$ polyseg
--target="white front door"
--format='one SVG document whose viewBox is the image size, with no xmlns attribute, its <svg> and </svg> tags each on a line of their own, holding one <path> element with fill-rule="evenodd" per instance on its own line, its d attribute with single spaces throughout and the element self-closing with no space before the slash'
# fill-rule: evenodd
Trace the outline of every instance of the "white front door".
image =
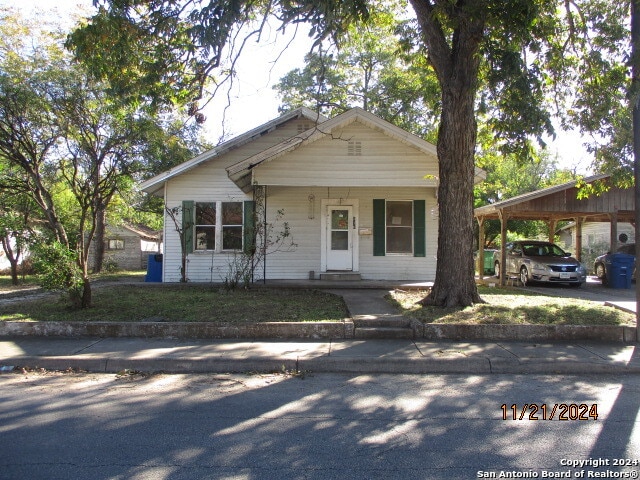
<svg viewBox="0 0 640 480">
<path fill-rule="evenodd" d="M 349 271 L 353 271 L 353 237 L 355 229 L 355 218 L 353 215 L 353 210 L 351 206 L 328 206 L 327 208 L 326 255 L 326 270 Z"/>
</svg>

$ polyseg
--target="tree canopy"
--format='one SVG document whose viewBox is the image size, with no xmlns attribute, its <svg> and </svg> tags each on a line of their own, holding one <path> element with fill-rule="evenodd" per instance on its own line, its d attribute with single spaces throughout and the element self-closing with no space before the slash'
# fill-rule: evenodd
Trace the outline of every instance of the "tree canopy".
<svg viewBox="0 0 640 480">
<path fill-rule="evenodd" d="M 439 115 L 437 141 L 439 164 L 439 226 L 438 257 L 435 284 L 425 302 L 436 305 L 467 305 L 480 301 L 473 276 L 473 188 L 478 118 L 483 115 L 493 134 L 494 143 L 504 152 L 530 158 L 532 141 L 542 144 L 545 136 L 553 134 L 552 115 L 559 115 L 565 125 L 572 123 L 606 143 L 618 137 L 628 108 L 623 99 L 628 84 L 624 56 L 628 49 L 628 2 L 611 3 L 603 0 L 575 0 L 571 2 L 548 0 L 409 0 L 412 17 L 403 9 L 405 51 L 419 52 L 425 68 L 433 70 L 439 94 Z M 258 39 L 267 17 L 277 18 L 283 29 L 307 22 L 318 47 L 329 38 L 340 45 L 353 25 L 381 22 L 378 13 L 388 2 L 372 0 L 306 0 L 273 2 L 226 0 L 211 2 L 144 0 L 105 0 L 98 14 L 70 37 L 68 44 L 96 76 L 110 81 L 113 88 L 123 97 L 155 109 L 177 102 L 193 105 L 191 112 L 195 113 L 209 83 L 219 85 L 233 73 L 234 61 L 252 38 Z M 625 149 L 617 149 L 611 156 L 620 162 Z"/>
<path fill-rule="evenodd" d="M 52 258 L 69 259 L 63 250 L 70 250 L 75 257 L 80 274 L 68 272 L 67 280 L 82 278 L 83 288 L 73 290 L 79 304 L 86 307 L 91 303 L 88 273 L 91 244 L 97 245 L 96 265 L 99 270 L 107 215 L 115 198 L 129 196 L 136 180 L 156 172 L 154 163 L 147 160 L 150 153 L 158 163 L 167 157 L 166 152 L 171 151 L 174 163 L 183 161 L 193 154 L 176 130 L 169 134 L 166 128 L 170 121 L 162 122 L 133 103 L 108 95 L 108 84 L 89 76 L 82 65 L 75 63 L 64 49 L 62 36 L 30 23 L 9 11 L 4 11 L 0 23 L 2 33 L 0 45 L 0 205 L 11 207 L 20 198 L 21 230 L 12 222 L 13 239 L 21 239 L 20 231 L 30 232 L 40 238 L 41 246 L 55 242 L 60 246 Z M 39 207 L 35 215 L 33 205 Z"/>
</svg>

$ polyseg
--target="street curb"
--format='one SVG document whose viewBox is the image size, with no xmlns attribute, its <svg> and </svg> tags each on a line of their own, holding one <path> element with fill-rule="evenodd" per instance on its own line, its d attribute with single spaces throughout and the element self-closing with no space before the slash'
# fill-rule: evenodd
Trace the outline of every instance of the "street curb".
<svg viewBox="0 0 640 480">
<path fill-rule="evenodd" d="M 202 357 L 185 359 L 173 358 L 144 358 L 73 356 L 25 356 L 3 359 L 2 364 L 24 368 L 43 368 L 49 370 L 75 370 L 99 373 L 116 373 L 126 371 L 177 373 L 244 373 L 248 372 L 265 373 L 335 373 L 368 374 L 536 374 L 544 375 L 559 374 L 640 374 L 640 366 L 630 366 L 622 362 L 614 363 L 601 362 L 559 361 L 540 359 L 511 359 L 480 356 L 473 358 L 381 358 L 359 357 L 329 357 L 296 358 L 286 357 L 278 358 L 250 357 L 238 359 Z"/>
</svg>

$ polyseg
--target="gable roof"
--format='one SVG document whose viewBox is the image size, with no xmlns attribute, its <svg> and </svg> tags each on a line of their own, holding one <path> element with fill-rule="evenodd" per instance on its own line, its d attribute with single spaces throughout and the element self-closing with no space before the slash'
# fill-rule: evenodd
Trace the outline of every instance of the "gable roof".
<svg viewBox="0 0 640 480">
<path fill-rule="evenodd" d="M 156 194 L 161 190 L 165 182 L 204 163 L 242 146 L 254 140 L 259 137 L 271 132 L 285 123 L 297 118 L 305 118 L 315 123 L 320 123 L 324 122 L 328 119 L 317 112 L 305 107 L 302 107 L 286 113 L 249 131 L 219 145 L 205 152 L 164 172 L 144 181 L 140 185 L 140 189 L 150 194 Z"/>
<path fill-rule="evenodd" d="M 237 186 L 247 193 L 250 189 L 251 177 L 251 170 L 263 163 L 273 160 L 300 147 L 330 136 L 335 131 L 345 127 L 357 121 L 368 127 L 379 131 L 396 140 L 412 147 L 427 155 L 437 158 L 437 150 L 435 145 L 359 107 L 355 107 L 349 110 L 291 138 L 285 140 L 226 169 L 230 179 L 235 182 Z M 485 178 L 484 171 L 476 168 L 475 173 L 477 182 Z"/>
<path fill-rule="evenodd" d="M 250 178 L 251 170 L 262 163 L 275 159 L 304 145 L 307 145 L 332 134 L 336 129 L 345 127 L 356 121 L 360 122 L 372 128 L 377 129 L 398 140 L 412 145 L 427 154 L 437 156 L 436 147 L 430 143 L 370 113 L 359 107 L 355 107 L 305 131 L 227 168 L 228 177 L 237 184 L 239 188 L 246 192 L 250 189 Z"/>
<path fill-rule="evenodd" d="M 356 121 L 368 127 L 378 131 L 427 155 L 437 159 L 437 150 L 435 145 L 359 107 L 355 107 L 335 117 L 329 119 L 306 107 L 301 107 L 253 129 L 194 158 L 141 183 L 140 188 L 149 194 L 157 194 L 168 180 L 188 171 L 204 163 L 222 155 L 276 129 L 283 124 L 295 118 L 306 118 L 314 123 L 313 127 L 226 168 L 229 178 L 247 194 L 251 189 L 251 170 L 260 164 L 273 160 L 301 147 L 327 137 L 337 130 L 348 126 Z M 487 177 L 482 169 L 475 167 L 474 183 L 478 183 Z"/>
</svg>

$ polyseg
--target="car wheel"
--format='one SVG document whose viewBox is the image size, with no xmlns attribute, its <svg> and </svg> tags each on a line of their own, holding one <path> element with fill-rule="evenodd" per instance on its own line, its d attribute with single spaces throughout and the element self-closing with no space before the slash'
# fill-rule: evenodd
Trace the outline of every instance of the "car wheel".
<svg viewBox="0 0 640 480">
<path fill-rule="evenodd" d="M 520 270 L 520 281 L 523 285 L 525 287 L 528 281 L 528 271 L 526 267 L 524 266 L 522 266 Z"/>
<path fill-rule="evenodd" d="M 501 273 L 500 270 L 500 266 L 498 262 L 497 261 L 494 265 L 494 275 L 496 278 L 500 278 Z"/>
<path fill-rule="evenodd" d="M 601 279 L 601 280 L 605 278 L 606 274 L 606 272 L 605 268 L 603 264 L 598 263 L 595 267 L 595 273 L 597 277 L 597 278 Z"/>
</svg>

